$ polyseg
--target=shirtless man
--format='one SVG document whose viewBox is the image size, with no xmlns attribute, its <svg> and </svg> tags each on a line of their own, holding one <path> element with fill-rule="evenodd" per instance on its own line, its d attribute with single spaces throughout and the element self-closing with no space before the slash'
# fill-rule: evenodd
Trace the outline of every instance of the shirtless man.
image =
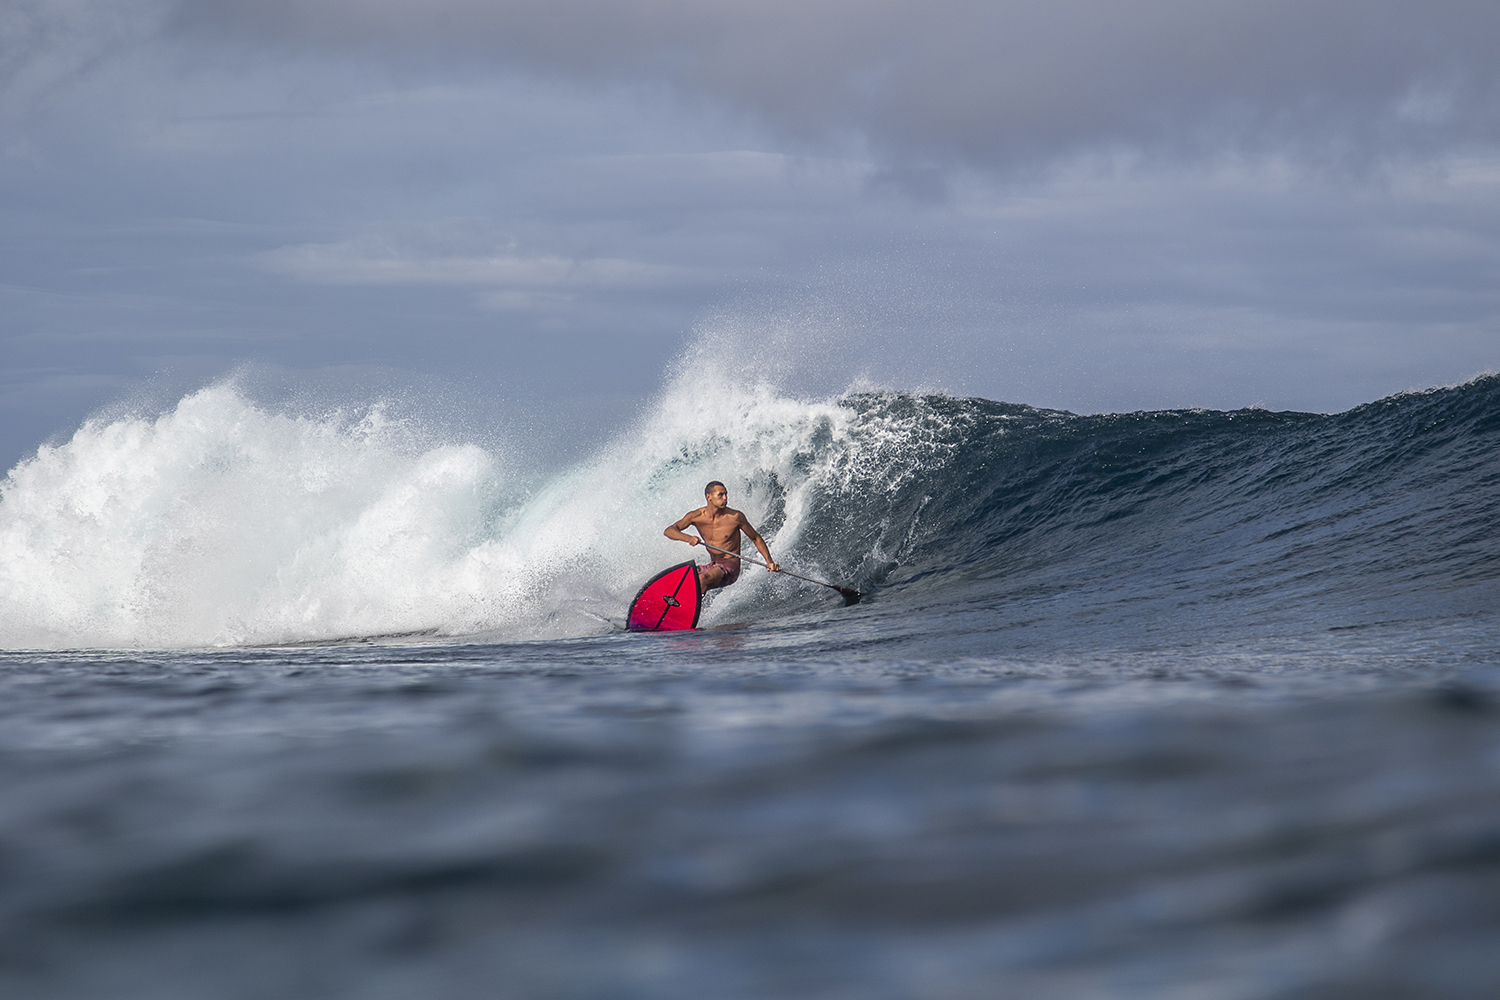
<svg viewBox="0 0 1500 1000">
<path fill-rule="evenodd" d="M 666 537 L 696 546 L 700 543 L 700 538 L 687 534 L 683 529 L 691 526 L 696 529 L 702 541 L 735 554 L 730 556 L 710 548 L 711 563 L 698 568 L 699 581 L 705 591 L 730 585 L 737 580 L 741 570 L 741 561 L 739 557 L 741 532 L 748 536 L 760 553 L 771 573 L 781 569 L 772 559 L 768 548 L 763 539 L 741 512 L 727 507 L 727 490 L 723 483 L 711 480 L 705 488 L 706 506 L 690 512 L 664 530 Z"/>
</svg>

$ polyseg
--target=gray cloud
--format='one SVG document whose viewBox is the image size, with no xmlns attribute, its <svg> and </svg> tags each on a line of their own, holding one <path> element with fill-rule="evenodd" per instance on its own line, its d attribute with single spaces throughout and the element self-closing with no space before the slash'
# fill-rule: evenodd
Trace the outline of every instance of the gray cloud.
<svg viewBox="0 0 1500 1000">
<path fill-rule="evenodd" d="M 816 137 L 862 135 L 896 158 L 955 157 L 985 165 L 1071 152 L 1100 144 L 1147 144 L 1176 150 L 1291 147 L 1316 157 L 1358 158 L 1495 140 L 1500 134 L 1500 6 L 1489 0 L 1435 0 L 1421 4 L 1385 0 L 1022 0 L 544 0 L 180 0 L 175 22 L 180 29 L 300 45 L 365 47 L 408 56 L 461 54 L 585 80 L 664 83 L 721 100 L 787 132 Z"/>
</svg>

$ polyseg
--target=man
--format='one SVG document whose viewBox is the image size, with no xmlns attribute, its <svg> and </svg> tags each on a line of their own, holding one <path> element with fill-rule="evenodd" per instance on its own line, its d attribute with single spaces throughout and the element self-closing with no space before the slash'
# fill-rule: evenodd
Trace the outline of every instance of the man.
<svg viewBox="0 0 1500 1000">
<path fill-rule="evenodd" d="M 710 481 L 705 488 L 706 506 L 690 512 L 663 531 L 666 537 L 696 546 L 701 540 L 682 530 L 690 526 L 696 529 L 703 542 L 715 547 L 710 549 L 711 563 L 698 568 L 699 583 L 705 591 L 730 585 L 737 580 L 741 570 L 740 549 L 740 532 L 749 537 L 760 553 L 770 572 L 777 572 L 781 569 L 773 559 L 763 539 L 742 513 L 727 506 L 727 489 L 720 481 Z"/>
</svg>

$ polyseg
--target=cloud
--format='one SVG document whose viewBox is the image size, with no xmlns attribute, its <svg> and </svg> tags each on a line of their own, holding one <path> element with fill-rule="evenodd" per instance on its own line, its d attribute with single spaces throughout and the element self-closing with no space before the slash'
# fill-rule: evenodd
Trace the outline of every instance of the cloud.
<svg viewBox="0 0 1500 1000">
<path fill-rule="evenodd" d="M 555 254 L 526 254 L 512 248 L 467 254 L 437 251 L 384 236 L 368 236 L 340 242 L 287 245 L 255 255 L 258 263 L 267 270 L 303 283 L 336 286 L 445 287 L 469 289 L 476 293 L 475 303 L 482 309 L 515 312 L 565 309 L 578 299 L 634 292 L 670 292 L 715 282 L 723 275 L 710 269 L 656 263 L 615 257 L 572 257 Z"/>
<path fill-rule="evenodd" d="M 690 269 L 612 258 L 584 259 L 497 253 L 481 256 L 432 256 L 409 253 L 383 241 L 357 240 L 334 243 L 287 246 L 258 255 L 261 264 L 271 271 L 307 282 L 336 285 L 419 285 L 534 288 L 566 286 L 584 288 L 625 288 L 660 287 L 692 283 L 697 277 Z"/>
<path fill-rule="evenodd" d="M 230 0 L 179 0 L 175 21 L 180 31 L 209 31 L 242 41 L 368 49 L 408 58 L 465 56 L 587 81 L 665 83 L 751 113 L 789 133 L 812 137 L 862 135 L 896 159 L 941 158 L 990 166 L 1121 143 L 1179 150 L 1265 147 L 1361 157 L 1500 139 L 1500 7 L 1491 0 L 1437 0 L 1419 5 L 1393 0 L 805 0 Z"/>
</svg>

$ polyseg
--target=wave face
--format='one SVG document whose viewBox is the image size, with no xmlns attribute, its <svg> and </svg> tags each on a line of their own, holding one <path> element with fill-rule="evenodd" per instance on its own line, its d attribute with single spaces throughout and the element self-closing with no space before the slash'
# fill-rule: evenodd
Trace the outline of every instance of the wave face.
<svg viewBox="0 0 1500 1000">
<path fill-rule="evenodd" d="M 552 476 L 524 475 L 504 456 L 470 443 L 452 443 L 376 409 L 311 417 L 269 412 L 228 383 L 197 391 L 160 416 L 96 420 L 12 469 L 0 489 L 0 642 L 6 648 L 252 645 L 419 631 L 498 638 L 554 638 L 603 632 L 647 574 L 691 553 L 660 536 L 661 528 L 698 503 L 704 481 L 720 478 L 788 567 L 864 589 L 898 621 L 957 607 L 979 616 L 958 625 L 967 631 L 1013 628 L 1012 643 L 1145 640 L 1246 630 L 1332 628 L 1473 614 L 1494 606 L 1500 550 L 1500 378 L 1489 376 L 1459 387 L 1394 396 L 1341 414 L 1181 411 L 1089 416 L 941 395 L 854 393 L 816 403 L 785 398 L 768 388 L 706 389 L 679 380 L 642 418 L 582 463 Z M 703 624 L 809 611 L 826 602 L 826 592 L 756 571 L 717 597 Z"/>
<path fill-rule="evenodd" d="M 952 603 L 957 589 L 988 607 L 1024 602 L 1048 631 L 1153 631 L 1355 627 L 1385 620 L 1415 620 L 1468 614 L 1493 608 L 1500 550 L 1500 378 L 1490 376 L 1456 388 L 1401 394 L 1332 416 L 1296 413 L 1172 411 L 1084 417 L 974 400 L 864 396 L 847 401 L 870 420 L 911 419 L 927 432 L 910 446 L 927 458 L 906 482 L 889 481 L 878 521 L 844 522 L 840 546 L 869 554 L 863 576 L 921 601 Z M 858 494 L 878 492 L 882 478 L 875 474 L 830 506 L 858 506 Z"/>
</svg>

